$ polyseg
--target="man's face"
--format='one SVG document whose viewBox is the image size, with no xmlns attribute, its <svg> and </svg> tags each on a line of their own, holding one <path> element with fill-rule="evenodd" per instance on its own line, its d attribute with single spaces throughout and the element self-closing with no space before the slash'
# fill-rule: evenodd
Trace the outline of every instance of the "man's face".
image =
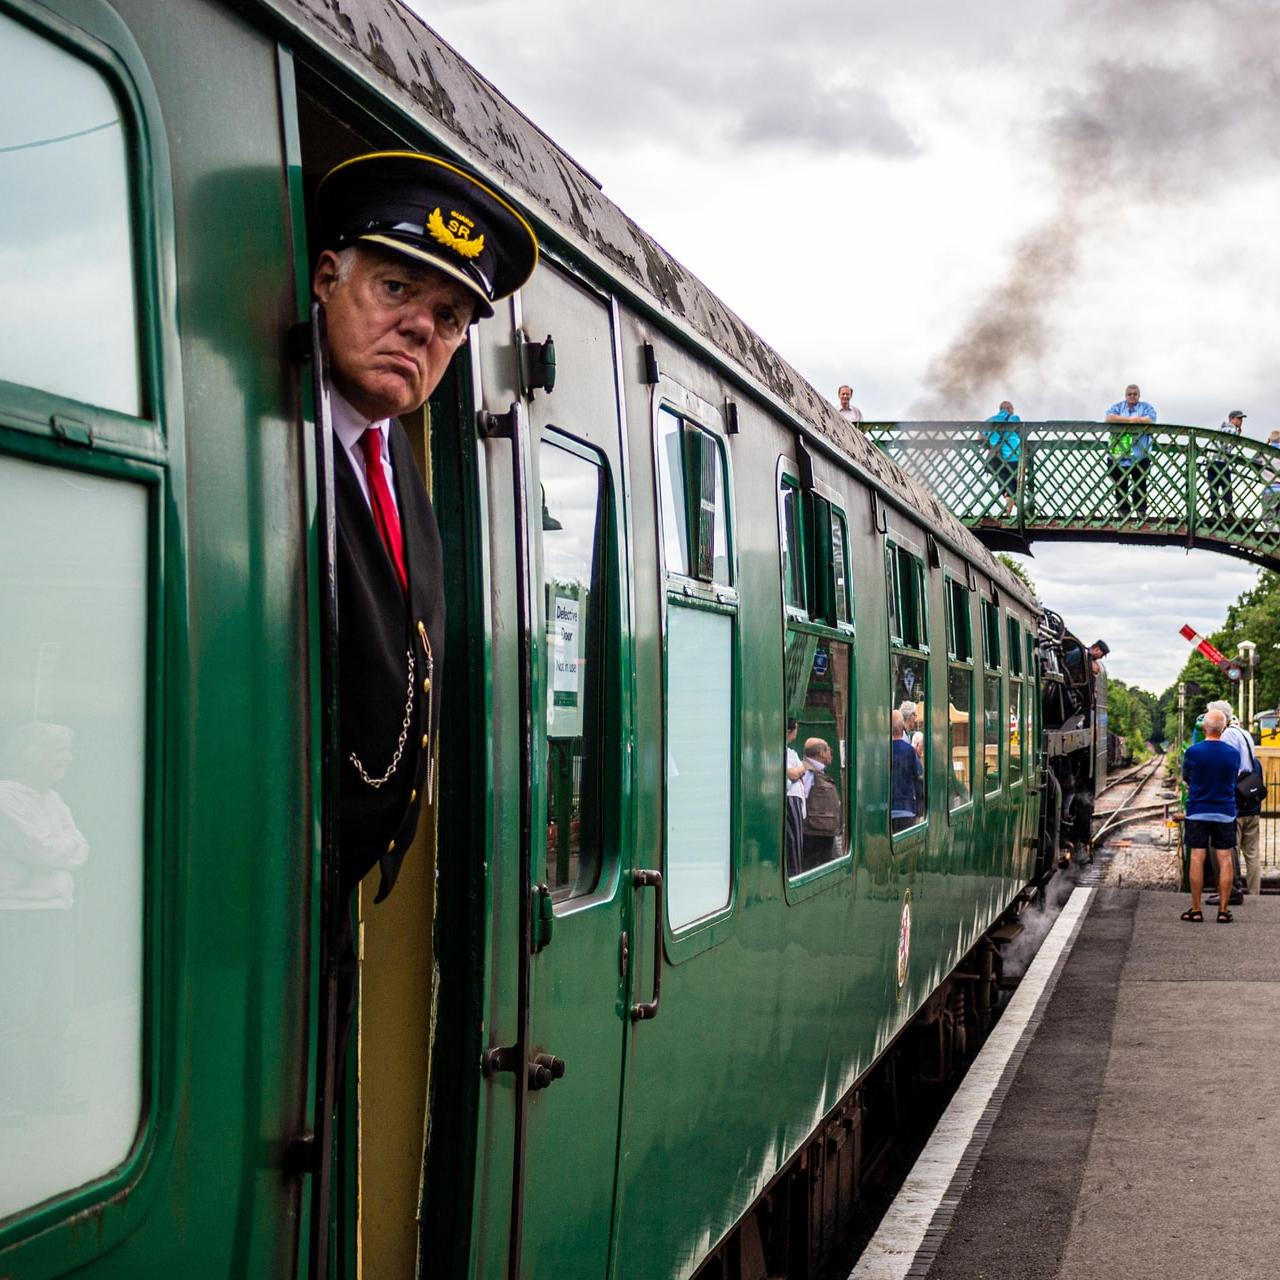
<svg viewBox="0 0 1280 1280">
<path fill-rule="evenodd" d="M 1229 422 L 1236 432 L 1240 432 L 1242 428 L 1243 418 L 1238 415 L 1234 415 L 1229 418 Z"/>
<path fill-rule="evenodd" d="M 999 407 L 999 411 L 1012 414 L 1014 410 L 1013 405 L 1007 401 L 1002 401 Z"/>
<path fill-rule="evenodd" d="M 474 295 L 462 285 L 425 264 L 418 264 L 397 254 L 359 248 L 346 277 L 341 279 L 338 255 L 328 250 L 321 255 L 313 280 L 313 295 L 325 304 L 333 384 L 354 408 L 374 420 L 396 416 L 418 409 L 438 385 L 455 351 L 464 343 L 475 305 Z"/>
<path fill-rule="evenodd" d="M 841 386 L 838 390 L 840 408 L 848 408 L 850 404 L 852 392 L 850 387 L 846 386 Z"/>
<path fill-rule="evenodd" d="M 1125 396 L 1126 401 L 1131 405 L 1136 404 L 1140 396 L 1140 389 L 1136 386 L 1131 386 L 1126 389 Z"/>
</svg>

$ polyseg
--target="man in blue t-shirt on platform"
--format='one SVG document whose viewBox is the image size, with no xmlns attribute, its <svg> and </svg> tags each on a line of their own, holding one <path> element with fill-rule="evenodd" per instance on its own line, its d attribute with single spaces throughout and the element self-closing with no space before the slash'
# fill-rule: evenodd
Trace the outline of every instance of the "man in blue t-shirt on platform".
<svg viewBox="0 0 1280 1280">
<path fill-rule="evenodd" d="M 1183 921 L 1200 922 L 1204 919 L 1201 908 L 1206 850 L 1211 847 L 1218 851 L 1220 905 L 1217 915 L 1218 923 L 1231 923 L 1233 916 L 1227 905 L 1231 892 L 1236 811 L 1235 789 L 1240 760 L 1237 748 L 1221 740 L 1228 721 L 1220 709 L 1206 711 L 1203 721 L 1204 739 L 1188 748 L 1183 755 L 1182 774 L 1188 789 L 1183 843 L 1191 850 L 1190 869 L 1191 907 L 1180 916 Z"/>
</svg>

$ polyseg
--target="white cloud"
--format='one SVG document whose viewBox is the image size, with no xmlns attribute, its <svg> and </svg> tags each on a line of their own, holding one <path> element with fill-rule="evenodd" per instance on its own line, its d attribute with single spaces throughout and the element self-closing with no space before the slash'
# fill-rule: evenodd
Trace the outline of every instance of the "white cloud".
<svg viewBox="0 0 1280 1280">
<path fill-rule="evenodd" d="M 1044 329 L 1040 347 L 953 410 L 983 417 L 1007 394 L 1027 419 L 1094 418 L 1136 379 L 1168 423 L 1217 425 L 1228 407 L 1245 406 L 1255 437 L 1280 424 L 1280 379 L 1271 336 L 1280 328 L 1280 245 L 1271 226 L 1280 200 L 1277 45 L 1280 6 L 1268 0 L 1096 0 L 886 5 L 877 0 L 814 0 L 800 7 L 750 0 L 692 5 L 666 0 L 631 9 L 576 0 L 503 0 L 418 5 L 435 28 L 604 183 L 606 193 L 827 394 L 847 380 L 868 418 L 899 418 L 926 393 L 930 364 L 972 326 L 976 306 L 1006 275 L 1017 247 L 1056 213 L 1081 220 L 1071 269 L 1041 277 L 1028 312 Z M 1181 623 L 1212 631 L 1256 570 L 1212 553 L 1053 544 L 1038 547 L 1029 570 L 1074 630 L 1102 632 L 1113 645 L 1113 673 L 1160 690 L 1186 660 Z M 775 232 L 784 225 L 803 228 L 805 257 L 778 252 Z"/>
</svg>

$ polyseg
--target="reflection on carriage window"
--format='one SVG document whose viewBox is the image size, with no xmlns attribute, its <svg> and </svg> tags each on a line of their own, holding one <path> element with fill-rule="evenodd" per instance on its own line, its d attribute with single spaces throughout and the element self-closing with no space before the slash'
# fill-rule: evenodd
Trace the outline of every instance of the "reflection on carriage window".
<svg viewBox="0 0 1280 1280">
<path fill-rule="evenodd" d="M 673 930 L 710 915 L 729 904 L 732 886 L 734 749 L 733 730 L 734 617 L 728 613 L 683 605 L 672 598 L 667 609 L 666 724 L 666 813 L 667 913 Z"/>
<path fill-rule="evenodd" d="M 1001 783 L 1000 768 L 1001 718 L 1001 680 L 999 675 L 984 675 L 983 686 L 984 697 L 983 716 L 984 732 L 983 743 L 984 791 L 988 794 L 999 790 Z"/>
<path fill-rule="evenodd" d="M 895 651 L 892 656 L 892 676 L 890 734 L 891 812 L 893 831 L 904 830 L 925 820 L 928 812 L 926 763 L 928 715 L 927 659 L 923 657 Z M 914 759 L 907 757 L 906 748 L 912 752 Z"/>
<path fill-rule="evenodd" d="M 785 673 L 786 715 L 789 727 L 784 763 L 784 791 L 789 795 L 785 828 L 785 857 L 788 876 L 794 876 L 839 859 L 849 850 L 848 786 L 850 759 L 846 734 L 849 720 L 850 644 L 792 629 L 786 636 Z"/>
<path fill-rule="evenodd" d="M 119 103 L 96 69 L 0 13 L 0 244 L 14 249 L 3 258 L 4 306 L 0 308 L 0 379 L 135 415 L 141 406 L 126 137 Z"/>
<path fill-rule="evenodd" d="M 1022 776 L 1022 756 L 1025 728 L 1023 721 L 1023 681 L 1011 680 L 1009 684 L 1008 741 L 1008 775 L 1011 784 L 1019 782 Z"/>
<path fill-rule="evenodd" d="M 556 901 L 591 893 L 598 881 L 601 859 L 602 648 L 606 609 L 604 601 L 604 531 L 603 473 L 598 464 L 545 441 L 538 456 L 544 497 L 541 527 L 546 627 L 547 769 L 546 881 Z"/>
<path fill-rule="evenodd" d="M 0 1062 L 0 1218 L 97 1177 L 122 1161 L 133 1144 L 142 1103 L 143 856 L 147 606 L 147 499 L 142 487 L 0 457 L 0 626 Z"/>
<path fill-rule="evenodd" d="M 955 809 L 967 803 L 972 796 L 972 737 L 971 733 L 973 673 L 968 667 L 954 665 L 949 668 L 948 712 L 951 772 L 949 779 L 949 808 Z"/>
</svg>

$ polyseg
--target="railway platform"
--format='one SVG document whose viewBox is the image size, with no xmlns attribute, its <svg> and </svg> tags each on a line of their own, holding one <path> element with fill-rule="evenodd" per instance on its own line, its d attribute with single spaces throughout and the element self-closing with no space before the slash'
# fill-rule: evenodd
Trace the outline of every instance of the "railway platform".
<svg viewBox="0 0 1280 1280">
<path fill-rule="evenodd" d="M 1077 888 L 1069 898 L 1017 992 L 854 1271 L 850 1280 L 1166 1280 L 1271 1279 L 1280 1274 L 1280 1217 L 1275 1212 L 1275 1189 L 1280 1179 L 1280 897 L 1247 898 L 1230 925 L 1181 923 L 1186 896 L 1165 891 Z"/>
</svg>

